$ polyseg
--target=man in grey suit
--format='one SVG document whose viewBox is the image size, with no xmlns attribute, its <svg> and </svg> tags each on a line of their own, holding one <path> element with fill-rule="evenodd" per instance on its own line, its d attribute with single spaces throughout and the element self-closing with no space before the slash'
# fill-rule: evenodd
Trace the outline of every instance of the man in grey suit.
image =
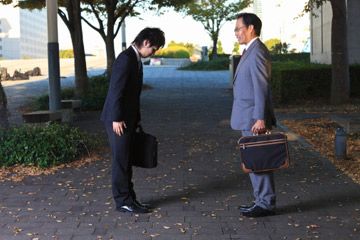
<svg viewBox="0 0 360 240">
<path fill-rule="evenodd" d="M 269 52 L 266 47 L 259 39 L 262 24 L 260 19 L 255 14 L 249 13 L 242 13 L 237 16 L 235 34 L 240 44 L 246 44 L 245 49 L 236 70 L 233 85 L 233 93 L 234 97 L 231 118 L 231 125 L 232 129 L 241 131 L 242 136 L 250 136 L 255 133 L 261 133 L 272 126 L 276 124 L 272 106 L 270 89 L 271 65 Z M 273 172 L 266 172 L 262 173 L 250 173 L 250 179 L 252 184 L 255 201 L 249 206 L 244 205 L 239 207 L 242 214 L 248 217 L 258 217 L 274 215 L 276 200 Z"/>
</svg>

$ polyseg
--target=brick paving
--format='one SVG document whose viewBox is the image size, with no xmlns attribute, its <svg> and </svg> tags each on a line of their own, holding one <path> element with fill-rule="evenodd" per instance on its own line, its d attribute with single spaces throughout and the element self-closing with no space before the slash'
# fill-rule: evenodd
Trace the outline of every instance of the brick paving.
<svg viewBox="0 0 360 240">
<path fill-rule="evenodd" d="M 276 216 L 255 219 L 242 217 L 237 209 L 238 205 L 252 201 L 251 186 L 247 175 L 240 171 L 238 154 L 235 144 L 239 134 L 228 127 L 232 101 L 228 71 L 204 72 L 178 71 L 171 67 L 145 67 L 145 82 L 151 85 L 153 89 L 144 91 L 142 97 L 142 123 L 145 130 L 157 136 L 159 140 L 159 166 L 155 169 L 134 169 L 135 188 L 140 201 L 151 203 L 156 208 L 153 213 L 141 215 L 115 212 L 110 187 L 110 157 L 107 153 L 98 161 L 77 169 L 63 169 L 50 176 L 28 177 L 20 183 L 6 182 L 0 184 L 0 240 L 25 239 L 62 239 L 179 240 L 314 239 L 360 239 L 360 187 L 336 169 L 329 161 L 318 154 L 298 135 L 290 142 L 291 168 L 277 172 L 275 176 L 278 205 Z M 91 129 L 102 137 L 106 137 L 99 119 L 99 112 L 82 113 L 75 124 L 85 129 Z M 279 118 L 283 119 L 289 117 L 283 113 Z"/>
</svg>

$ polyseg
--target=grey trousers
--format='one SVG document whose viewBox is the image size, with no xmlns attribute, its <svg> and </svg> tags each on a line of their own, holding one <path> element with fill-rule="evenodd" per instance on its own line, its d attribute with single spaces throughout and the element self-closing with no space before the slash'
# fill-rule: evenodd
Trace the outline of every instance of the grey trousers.
<svg viewBox="0 0 360 240">
<path fill-rule="evenodd" d="M 274 180 L 274 176 L 273 172 L 264 172 L 262 173 L 249 173 L 249 174 L 253 189 L 253 193 L 255 201 L 254 200 L 255 204 L 256 205 L 265 209 L 271 210 L 275 209 L 276 201 L 275 187 Z M 252 132 L 250 131 L 240 131 L 242 132 L 242 136 L 252 136 Z"/>
</svg>

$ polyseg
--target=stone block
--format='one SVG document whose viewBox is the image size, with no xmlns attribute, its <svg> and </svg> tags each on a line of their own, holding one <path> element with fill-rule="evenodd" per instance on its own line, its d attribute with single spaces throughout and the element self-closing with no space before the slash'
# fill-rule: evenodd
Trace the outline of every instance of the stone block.
<svg viewBox="0 0 360 240">
<path fill-rule="evenodd" d="M 61 100 L 61 107 L 64 109 L 74 109 L 72 110 L 76 111 L 80 110 L 81 106 L 81 100 L 76 100 L 70 99 L 72 100 L 68 99 L 70 100 Z"/>
<path fill-rule="evenodd" d="M 61 122 L 62 116 L 62 115 L 61 111 L 58 111 L 52 112 L 48 110 L 43 110 L 45 111 L 37 111 L 26 113 L 25 112 L 22 116 L 25 123 L 32 123 L 51 122 L 55 122 L 53 121 Z"/>
</svg>

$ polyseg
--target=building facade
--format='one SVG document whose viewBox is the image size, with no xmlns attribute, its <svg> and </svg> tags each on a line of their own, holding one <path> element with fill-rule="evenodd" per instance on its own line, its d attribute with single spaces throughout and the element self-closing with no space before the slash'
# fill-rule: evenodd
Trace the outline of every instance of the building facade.
<svg viewBox="0 0 360 240">
<path fill-rule="evenodd" d="M 261 33 L 261 39 L 264 41 L 271 39 L 278 39 L 282 42 L 285 42 L 289 44 L 289 51 L 302 52 L 307 51 L 306 47 L 309 41 L 310 35 L 310 18 L 308 13 L 302 13 L 307 0 L 294 1 L 284 0 L 254 0 L 252 5 L 249 10 L 255 13 L 261 18 L 263 25 Z"/>
<path fill-rule="evenodd" d="M 12 5 L 0 5 L 0 58 L 5 59 L 39 58 L 45 58 L 47 55 L 47 22 L 46 11 L 32 10 L 34 11 L 25 10 L 18 8 L 16 8 Z"/>
<path fill-rule="evenodd" d="M 311 17 L 311 61 L 317 63 L 331 64 L 331 33 L 332 11 L 331 4 L 328 2 L 322 6 L 318 9 L 314 10 L 314 16 Z M 360 8 L 360 0 L 347 0 L 347 16 L 348 48 L 349 64 L 360 64 L 360 20 L 357 15 Z"/>
</svg>

